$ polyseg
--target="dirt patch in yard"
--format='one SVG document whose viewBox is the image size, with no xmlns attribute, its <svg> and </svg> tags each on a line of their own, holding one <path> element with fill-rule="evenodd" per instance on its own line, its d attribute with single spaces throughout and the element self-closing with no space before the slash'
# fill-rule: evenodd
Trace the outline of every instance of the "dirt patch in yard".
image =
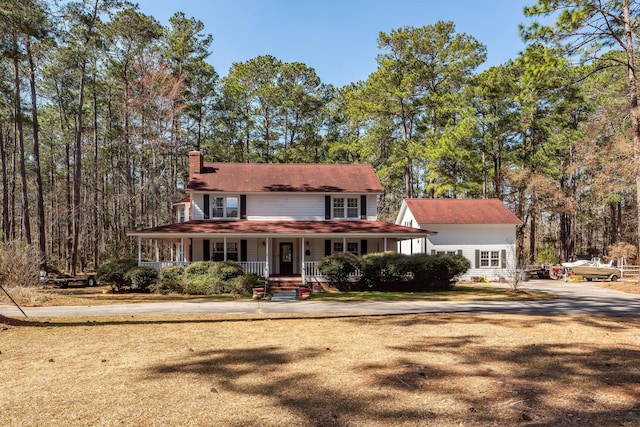
<svg viewBox="0 0 640 427">
<path fill-rule="evenodd" d="M 600 281 L 592 282 L 596 285 L 604 288 L 616 290 L 627 293 L 640 295 L 640 286 L 638 281 L 623 280 L 625 281 L 618 281 L 614 282 L 606 281 Z"/>
<path fill-rule="evenodd" d="M 639 319 L 592 316 L 461 315 L 457 314 L 362 317 L 323 319 L 234 319 L 223 316 L 138 317 L 86 319 L 59 319 L 34 326 L 14 326 L 0 330 L 0 381 L 5 392 L 0 403 L 0 425 L 57 425 L 276 426 L 289 425 L 312 426 L 496 425 L 567 426 L 636 425 L 640 415 L 640 356 Z"/>
</svg>

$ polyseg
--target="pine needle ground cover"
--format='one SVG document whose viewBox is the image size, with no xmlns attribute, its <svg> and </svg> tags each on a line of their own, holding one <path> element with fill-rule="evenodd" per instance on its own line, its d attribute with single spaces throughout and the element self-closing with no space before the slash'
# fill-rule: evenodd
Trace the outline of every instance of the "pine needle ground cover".
<svg viewBox="0 0 640 427">
<path fill-rule="evenodd" d="M 0 382 L 2 386 L 0 426 L 77 426 L 94 425 L 196 426 L 205 425 L 240 426 L 298 426 L 533 425 L 571 426 L 636 425 L 640 415 L 640 344 L 639 319 L 583 316 L 468 315 L 464 314 L 292 319 L 249 319 L 226 317 L 141 317 L 82 319 L 53 319 L 49 322 L 19 322 L 0 318 Z"/>
</svg>

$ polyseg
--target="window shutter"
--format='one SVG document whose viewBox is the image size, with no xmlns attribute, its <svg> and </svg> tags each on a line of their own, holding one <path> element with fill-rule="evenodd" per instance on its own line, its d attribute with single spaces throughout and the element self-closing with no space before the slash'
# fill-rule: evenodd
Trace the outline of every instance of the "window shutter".
<svg viewBox="0 0 640 427">
<path fill-rule="evenodd" d="M 462 250 L 458 250 L 457 253 L 460 257 L 461 256 L 463 255 L 463 251 Z"/>
<path fill-rule="evenodd" d="M 209 219 L 210 215 L 210 196 L 208 195 L 204 195 L 203 198 L 203 209 L 204 219 Z"/>
<path fill-rule="evenodd" d="M 501 268 L 506 268 L 507 261 L 506 260 L 506 251 L 507 250 L 503 249 L 501 251 Z"/>
<path fill-rule="evenodd" d="M 366 255 L 367 253 L 368 248 L 367 247 L 368 241 L 366 240 L 361 240 L 361 255 Z"/>
<path fill-rule="evenodd" d="M 475 268 L 480 268 L 480 250 L 475 250 Z"/>
<path fill-rule="evenodd" d="M 327 256 L 331 255 L 331 240 L 325 240 L 325 248 L 324 253 L 325 251 L 325 256 Z"/>
<path fill-rule="evenodd" d="M 211 252 L 210 251 L 210 240 L 206 239 L 204 240 L 203 241 L 203 261 L 209 261 Z"/>
<path fill-rule="evenodd" d="M 331 196 L 327 195 L 325 197 L 325 220 L 330 220 L 331 218 Z"/>
<path fill-rule="evenodd" d="M 240 218 L 243 219 L 247 219 L 246 206 L 246 195 L 241 195 L 240 198 Z"/>
<path fill-rule="evenodd" d="M 361 215 L 360 216 L 362 220 L 365 220 L 367 217 L 367 210 L 366 199 L 366 195 L 361 195 L 360 202 L 360 211 Z"/>
<path fill-rule="evenodd" d="M 243 262 L 247 261 L 247 240 L 245 239 L 240 241 L 240 261 Z"/>
</svg>

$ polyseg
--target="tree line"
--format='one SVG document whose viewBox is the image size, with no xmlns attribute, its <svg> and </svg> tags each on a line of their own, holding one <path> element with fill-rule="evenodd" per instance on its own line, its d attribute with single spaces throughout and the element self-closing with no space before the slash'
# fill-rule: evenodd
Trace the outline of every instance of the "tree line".
<svg viewBox="0 0 640 427">
<path fill-rule="evenodd" d="M 38 247 L 42 264 L 69 270 L 96 268 L 104 260 L 128 257 L 138 249 L 125 232 L 175 221 L 172 204 L 185 195 L 188 150 L 201 150 L 208 161 L 249 162 L 372 163 L 384 187 L 379 217 L 393 221 L 403 197 L 501 198 L 525 224 L 517 230 L 516 246 L 521 264 L 567 260 L 572 254 L 604 254 L 612 251 L 632 257 L 638 244 L 640 132 L 635 65 L 634 34 L 638 11 L 635 1 L 541 1 L 524 10 L 527 17 L 553 17 L 553 24 L 521 26 L 522 36 L 529 42 L 523 53 L 501 65 L 483 69 L 487 48 L 471 35 L 457 32 L 453 22 L 439 22 L 421 27 L 402 27 L 378 34 L 377 70 L 365 80 L 338 87 L 323 83 L 313 68 L 298 62 L 287 63 L 268 55 L 233 64 L 224 78 L 207 62 L 213 41 L 200 20 L 176 12 L 165 27 L 129 3 L 113 0 L 84 0 L 57 2 L 38 0 L 0 0 L 0 164 L 2 175 L 2 241 L 21 241 Z"/>
</svg>

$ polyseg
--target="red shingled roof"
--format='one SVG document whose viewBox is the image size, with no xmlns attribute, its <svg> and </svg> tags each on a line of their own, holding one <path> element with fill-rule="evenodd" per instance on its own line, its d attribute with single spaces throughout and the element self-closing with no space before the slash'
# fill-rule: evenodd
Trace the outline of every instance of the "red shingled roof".
<svg viewBox="0 0 640 427">
<path fill-rule="evenodd" d="M 425 234 L 435 234 L 435 232 L 393 224 L 381 221 L 296 221 L 292 220 L 282 221 L 255 221 L 245 220 L 231 221 L 209 220 L 196 220 L 139 230 L 127 234 L 141 237 L 153 235 L 168 237 L 179 237 L 179 235 L 214 234 L 237 234 L 248 235 L 257 234 L 261 237 L 268 235 L 311 235 L 348 234 L 354 237 L 363 237 L 367 234 L 390 235 L 387 237 L 397 237 L 397 235 L 404 235 L 410 237 L 419 237 Z"/>
<path fill-rule="evenodd" d="M 218 191 L 240 193 L 263 192 L 331 192 L 364 193 L 382 193 L 383 189 L 371 165 L 359 164 L 290 164 L 246 163 L 204 163 L 204 167 L 200 174 L 194 174 L 188 184 L 187 191 Z"/>
<path fill-rule="evenodd" d="M 515 216 L 499 199 L 404 199 L 407 206 L 411 211 L 416 221 L 420 224 L 504 224 L 523 225 L 522 221 Z"/>
</svg>

